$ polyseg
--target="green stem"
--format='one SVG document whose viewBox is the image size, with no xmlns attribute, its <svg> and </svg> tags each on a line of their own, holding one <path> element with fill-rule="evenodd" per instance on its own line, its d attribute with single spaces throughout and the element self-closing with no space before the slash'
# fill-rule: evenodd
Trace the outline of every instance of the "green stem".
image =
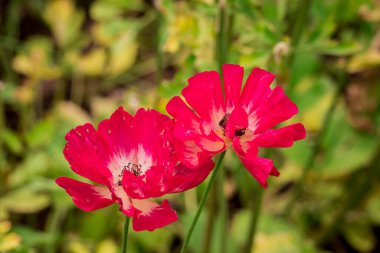
<svg viewBox="0 0 380 253">
<path fill-rule="evenodd" d="M 59 236 L 59 232 L 61 227 L 61 224 L 65 217 L 67 212 L 67 209 L 61 206 L 55 206 L 54 205 L 53 210 L 49 215 L 46 230 L 49 234 L 54 236 L 54 241 L 48 242 L 45 247 L 45 252 L 56 252 L 57 240 Z"/>
<path fill-rule="evenodd" d="M 190 227 L 188 231 L 184 242 L 181 249 L 180 253 L 185 253 L 190 240 L 194 229 L 196 225 L 204 206 L 209 193 L 212 186 L 215 181 L 216 177 L 217 174 L 220 168 L 225 155 L 225 151 L 218 156 L 217 161 L 212 174 L 209 182 L 204 192 L 200 201 L 198 209 L 194 217 Z"/>
<path fill-rule="evenodd" d="M 293 62 L 295 55 L 295 53 L 298 49 L 299 42 L 306 23 L 307 23 L 306 19 L 307 19 L 308 12 L 310 8 L 312 0 L 299 0 L 299 2 L 297 10 L 294 16 L 295 16 L 295 20 L 292 26 L 291 35 L 291 43 L 292 51 L 288 59 L 288 66 L 291 66 Z M 289 87 L 287 91 L 290 96 L 293 91 L 293 86 Z"/>
<path fill-rule="evenodd" d="M 160 87 L 162 82 L 163 74 L 163 62 L 162 41 L 162 25 L 163 21 L 162 12 L 162 7 L 159 2 L 160 1 L 156 1 L 156 38 L 155 45 L 156 75 L 156 84 L 157 90 L 156 94 L 159 94 L 158 90 Z M 159 96 L 157 96 L 155 100 L 155 106 L 157 109 L 160 100 Z"/>
<path fill-rule="evenodd" d="M 128 237 L 129 225 L 130 219 L 127 215 L 126 218 L 124 226 L 124 232 L 123 237 L 122 252 L 120 253 L 127 253 Z"/>
<path fill-rule="evenodd" d="M 210 200 L 208 202 L 208 213 L 204 239 L 203 246 L 203 253 L 209 253 L 210 251 L 213 234 L 214 227 L 217 216 L 217 196 L 219 180 L 217 179 L 213 186 L 211 190 L 210 196 Z"/>
<path fill-rule="evenodd" d="M 292 28 L 291 41 L 293 48 L 295 48 L 298 46 L 304 27 L 305 26 L 309 8 L 310 8 L 312 0 L 300 0 L 298 6 L 295 17 L 296 17 L 295 21 Z"/>
<path fill-rule="evenodd" d="M 226 15 L 226 0 L 220 0 L 219 3 L 219 17 L 217 29 L 216 53 L 216 57 L 218 64 L 219 72 L 222 73 L 222 66 L 226 61 L 226 56 L 228 55 L 227 50 L 227 41 L 226 34 L 227 36 Z"/>
<path fill-rule="evenodd" d="M 312 151 L 302 170 L 302 173 L 300 179 L 296 184 L 292 195 L 289 201 L 284 210 L 283 215 L 287 217 L 289 216 L 290 212 L 293 208 L 301 194 L 303 190 L 302 188 L 307 178 L 310 171 L 314 166 L 316 159 L 316 157 L 320 151 L 322 142 L 333 117 L 333 115 L 338 104 L 340 96 L 344 89 L 345 85 L 347 81 L 345 75 L 341 73 L 339 77 L 339 85 L 336 90 L 334 96 L 333 101 L 332 101 L 328 110 L 324 118 L 322 126 L 320 131 L 316 139 L 315 144 L 312 149 Z"/>
<path fill-rule="evenodd" d="M 257 225 L 258 222 L 261 209 L 262 202 L 264 189 L 260 185 L 258 189 L 256 192 L 254 200 L 251 206 L 252 216 L 248 233 L 245 247 L 243 252 L 246 253 L 250 253 L 252 249 L 253 248 Z"/>
</svg>

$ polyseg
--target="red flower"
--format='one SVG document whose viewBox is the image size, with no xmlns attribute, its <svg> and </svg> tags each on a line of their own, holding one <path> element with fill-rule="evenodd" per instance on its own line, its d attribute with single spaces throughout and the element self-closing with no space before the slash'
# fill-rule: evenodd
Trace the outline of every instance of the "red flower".
<svg viewBox="0 0 380 253">
<path fill-rule="evenodd" d="M 269 72 L 256 68 L 251 72 L 242 91 L 241 91 L 244 69 L 237 65 L 223 65 L 223 74 L 225 98 L 222 91 L 219 74 L 215 71 L 203 72 L 195 75 L 188 80 L 188 86 L 183 89 L 182 94 L 187 104 L 178 96 L 171 99 L 166 109 L 175 119 L 174 135 L 177 139 L 176 147 L 181 155 L 181 162 L 190 167 L 195 168 L 204 163 L 208 162 L 212 156 L 223 151 L 231 145 L 244 165 L 252 175 L 262 186 L 266 187 L 269 175 L 279 176 L 278 172 L 270 159 L 258 157 L 258 147 L 291 147 L 294 141 L 305 138 L 306 133 L 302 124 L 294 124 L 278 129 L 271 129 L 276 125 L 290 118 L 299 111 L 296 106 L 285 94 L 281 87 L 269 88 L 275 76 Z"/>
<path fill-rule="evenodd" d="M 84 211 L 90 211 L 105 207 L 116 202 L 124 214 L 133 218 L 133 227 L 135 231 L 146 230 L 153 230 L 169 224 L 177 220 L 177 215 L 166 199 L 159 205 L 147 199 L 159 197 L 165 194 L 179 192 L 195 187 L 207 177 L 213 165 L 211 161 L 205 164 L 197 171 L 188 168 L 179 162 L 172 143 L 173 120 L 153 110 L 139 110 L 134 117 L 127 113 L 120 107 L 110 118 L 101 122 L 97 130 L 90 124 L 79 126 L 69 132 L 66 136 L 67 143 L 64 150 L 64 154 L 73 171 L 98 184 L 92 185 L 61 176 L 55 181 L 72 197 L 75 204 Z"/>
</svg>

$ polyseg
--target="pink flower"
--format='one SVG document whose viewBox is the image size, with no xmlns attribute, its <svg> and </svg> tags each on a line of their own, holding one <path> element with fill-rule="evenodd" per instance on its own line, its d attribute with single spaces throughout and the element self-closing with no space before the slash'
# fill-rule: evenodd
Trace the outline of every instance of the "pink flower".
<svg viewBox="0 0 380 253">
<path fill-rule="evenodd" d="M 178 96 L 172 98 L 167 106 L 167 110 L 175 119 L 174 135 L 176 139 L 176 148 L 181 155 L 180 159 L 187 167 L 197 168 L 200 164 L 208 163 L 212 156 L 225 150 L 230 147 L 234 149 L 241 161 L 251 174 L 262 186 L 266 187 L 269 175 L 279 176 L 279 173 L 270 159 L 258 157 L 259 147 L 291 147 L 294 141 L 305 138 L 306 133 L 302 124 L 294 124 L 281 128 L 273 129 L 276 125 L 290 118 L 298 112 L 297 106 L 285 95 L 282 87 L 269 88 L 275 76 L 269 72 L 256 68 L 251 72 L 241 92 L 244 70 L 241 66 L 228 64 L 223 66 L 223 74 L 225 97 L 223 93 L 219 74 L 215 71 L 203 72 L 195 75 L 188 80 L 189 85 L 181 91 L 186 103 Z"/>
<path fill-rule="evenodd" d="M 211 161 L 201 166 L 197 171 L 188 168 L 178 161 L 178 157 L 173 147 L 173 120 L 153 110 L 139 110 L 134 117 L 127 113 L 120 107 L 110 118 L 101 122 L 97 130 L 90 124 L 79 126 L 69 132 L 66 136 L 67 143 L 64 150 L 64 154 L 74 172 L 96 183 L 96 185 L 81 182 L 65 177 L 61 177 L 56 180 L 57 184 L 64 188 L 79 208 L 85 211 L 92 211 L 116 203 L 120 205 L 120 210 L 126 215 L 133 218 L 133 227 L 135 231 L 146 230 L 153 230 L 169 224 L 177 220 L 177 215 L 166 200 L 160 205 L 147 199 L 163 196 L 164 194 L 180 192 L 194 187 L 201 183 L 208 175 L 213 165 Z"/>
</svg>

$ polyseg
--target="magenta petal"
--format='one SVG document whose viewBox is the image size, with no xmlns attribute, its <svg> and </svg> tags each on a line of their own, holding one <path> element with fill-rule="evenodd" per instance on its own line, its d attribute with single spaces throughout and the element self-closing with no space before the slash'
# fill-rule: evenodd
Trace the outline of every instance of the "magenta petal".
<svg viewBox="0 0 380 253">
<path fill-rule="evenodd" d="M 260 102 L 261 98 L 270 90 L 270 85 L 275 77 L 272 73 L 266 71 L 259 68 L 254 68 L 250 74 L 247 80 L 242 92 L 240 101 L 240 105 L 249 109 L 257 107 Z"/>
<path fill-rule="evenodd" d="M 107 167 L 107 163 L 109 158 L 109 151 L 106 143 L 96 131 L 91 124 L 85 124 L 85 125 L 77 127 L 69 132 L 66 136 L 67 143 L 63 152 L 73 171 L 82 176 L 100 184 L 107 185 L 108 183 L 108 178 L 112 177 Z"/>
<path fill-rule="evenodd" d="M 256 114 L 259 119 L 258 126 L 254 133 L 260 133 L 275 126 L 280 123 L 290 118 L 297 113 L 298 113 L 298 109 L 296 105 L 285 95 L 282 87 L 278 86 L 272 90 L 261 102 L 260 107 L 256 110 Z"/>
<path fill-rule="evenodd" d="M 280 173 L 274 165 L 270 173 L 271 177 L 272 176 L 278 177 L 280 174 Z"/>
<path fill-rule="evenodd" d="M 233 108 L 237 106 L 239 101 L 244 72 L 244 68 L 238 65 L 227 64 L 223 64 L 223 78 L 226 98 L 227 106 L 227 108 Z"/>
<path fill-rule="evenodd" d="M 65 177 L 61 177 L 56 179 L 56 183 L 61 187 L 65 189 L 67 193 L 71 196 L 76 206 L 85 211 L 91 211 L 106 207 L 114 203 L 111 197 L 111 193 L 108 188 L 103 187 L 95 186 L 75 180 L 70 178 Z"/>
<path fill-rule="evenodd" d="M 251 146 L 250 149 L 246 150 L 243 149 L 238 139 L 234 139 L 233 146 L 238 155 L 239 158 L 243 164 L 250 173 L 263 187 L 267 188 L 267 180 L 271 173 L 278 174 L 272 169 L 274 168 L 273 161 L 269 159 L 257 157 L 257 148 Z"/>
<path fill-rule="evenodd" d="M 124 111 L 122 107 L 120 107 L 111 115 L 110 119 L 101 121 L 98 128 L 99 133 L 107 143 L 109 147 L 110 151 L 110 156 L 118 152 L 122 152 L 127 153 L 136 146 L 135 136 L 133 130 L 133 123 L 134 119 L 128 112 Z"/>
<path fill-rule="evenodd" d="M 128 196 L 134 199 L 140 199 L 153 198 L 160 197 L 166 193 L 168 193 L 168 179 L 170 176 L 169 171 L 168 173 L 169 168 L 166 168 L 157 166 L 153 166 L 144 175 L 136 176 L 132 173 L 126 170 L 123 177 L 122 185 Z"/>
<path fill-rule="evenodd" d="M 136 231 L 142 231 L 146 230 L 151 231 L 165 226 L 178 220 L 177 214 L 170 206 L 168 201 L 165 199 L 161 205 L 151 202 L 147 200 L 140 200 L 139 202 L 135 201 L 133 203 L 136 210 L 135 214 L 133 218 L 133 229 Z"/>
<path fill-rule="evenodd" d="M 265 131 L 264 133 L 258 135 L 252 142 L 259 147 L 291 147 L 295 141 L 297 141 L 306 138 L 306 131 L 303 125 L 299 123 L 293 124 L 282 128 Z"/>
<path fill-rule="evenodd" d="M 219 74 L 215 71 L 210 71 L 208 72 L 203 72 L 195 75 L 188 80 L 189 85 L 182 90 L 182 94 L 185 98 L 188 103 L 195 111 L 200 117 L 208 121 L 210 120 L 213 112 L 224 108 L 224 102 L 220 80 Z"/>
<path fill-rule="evenodd" d="M 233 139 L 235 135 L 235 131 L 244 130 L 247 128 L 248 124 L 248 118 L 247 114 L 243 108 L 239 107 L 236 107 L 232 112 L 230 116 L 226 126 L 225 133 L 227 137 Z"/>
<path fill-rule="evenodd" d="M 215 165 L 211 159 L 205 163 L 201 166 L 196 169 L 191 169 L 182 164 L 177 165 L 169 182 L 169 188 L 171 193 L 182 192 L 188 190 L 197 186 L 205 180 Z"/>
<path fill-rule="evenodd" d="M 177 121 L 184 122 L 191 125 L 191 123 L 199 121 L 199 119 L 197 115 L 191 110 L 179 96 L 174 96 L 169 102 L 166 107 L 166 109 L 170 115 L 174 117 Z"/>
</svg>

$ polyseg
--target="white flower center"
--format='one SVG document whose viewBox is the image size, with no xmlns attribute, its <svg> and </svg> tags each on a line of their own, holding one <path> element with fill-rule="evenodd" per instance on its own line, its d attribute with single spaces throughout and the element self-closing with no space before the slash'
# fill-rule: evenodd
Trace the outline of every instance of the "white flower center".
<svg viewBox="0 0 380 253">
<path fill-rule="evenodd" d="M 151 156 L 147 153 L 141 144 L 135 149 L 133 149 L 128 153 L 120 152 L 116 152 L 115 154 L 108 164 L 108 168 L 113 176 L 115 186 L 116 185 L 121 185 L 121 183 L 124 173 L 126 170 L 132 173 L 136 176 L 140 176 L 145 174 L 151 167 L 155 165 L 153 161 Z"/>
</svg>

